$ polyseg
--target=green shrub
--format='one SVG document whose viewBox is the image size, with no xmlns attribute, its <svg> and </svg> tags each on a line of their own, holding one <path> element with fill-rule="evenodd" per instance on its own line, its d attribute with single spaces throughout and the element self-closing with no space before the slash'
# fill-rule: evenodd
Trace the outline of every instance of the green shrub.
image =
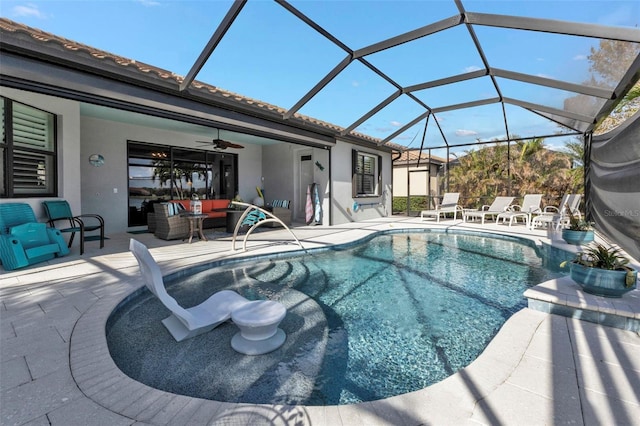
<svg viewBox="0 0 640 426">
<path fill-rule="evenodd" d="M 427 196 L 412 196 L 410 199 L 410 208 L 411 212 L 415 212 L 427 209 Z M 407 197 L 393 197 L 392 205 L 392 209 L 393 213 L 406 213 L 407 209 Z"/>
</svg>

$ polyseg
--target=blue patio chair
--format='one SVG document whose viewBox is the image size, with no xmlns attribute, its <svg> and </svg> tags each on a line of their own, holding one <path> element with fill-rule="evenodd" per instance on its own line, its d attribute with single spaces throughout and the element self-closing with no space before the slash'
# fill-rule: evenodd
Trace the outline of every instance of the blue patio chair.
<svg viewBox="0 0 640 426">
<path fill-rule="evenodd" d="M 35 215 L 30 205 L 25 203 L 2 203 L 0 207 L 0 260 L 5 270 L 9 271 L 51 259 L 55 257 L 60 257 L 68 254 L 69 250 L 60 232 L 36 221 Z"/>
<path fill-rule="evenodd" d="M 68 202 L 64 200 L 54 200 L 52 201 L 46 201 L 42 202 L 46 213 L 48 217 L 48 222 L 50 226 L 57 228 L 60 232 L 67 233 L 71 233 L 68 248 L 72 245 L 76 232 L 80 232 L 80 254 L 83 254 L 84 250 L 85 232 L 100 231 L 100 248 L 104 248 L 104 220 L 100 215 L 94 214 L 82 214 L 77 216 L 73 216 L 70 206 Z M 66 221 L 69 226 L 59 228 L 55 225 L 59 221 Z M 84 222 L 89 218 L 89 223 Z"/>
</svg>

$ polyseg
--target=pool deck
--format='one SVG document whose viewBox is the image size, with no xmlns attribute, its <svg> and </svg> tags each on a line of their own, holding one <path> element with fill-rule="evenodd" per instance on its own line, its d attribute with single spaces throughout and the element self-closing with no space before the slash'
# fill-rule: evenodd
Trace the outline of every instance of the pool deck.
<svg viewBox="0 0 640 426">
<path fill-rule="evenodd" d="M 222 403 L 166 393 L 136 382 L 120 372 L 109 356 L 104 331 L 108 314 L 124 297 L 143 285 L 134 257 L 127 251 L 130 237 L 147 244 L 165 274 L 211 260 L 299 249 L 285 231 L 276 229 L 251 235 L 247 252 L 232 252 L 229 234 L 208 231 L 209 241 L 162 241 L 149 234 L 111 234 L 101 251 L 97 242 L 87 242 L 81 257 L 76 243 L 69 256 L 9 273 L 0 268 L 0 424 L 5 425 L 291 425 L 538 425 L 561 424 L 590 425 L 640 425 L 640 334 L 577 319 L 526 308 L 511 317 L 477 360 L 447 379 L 422 390 L 374 402 L 340 406 L 278 406 Z M 321 247 L 356 240 L 381 230 L 425 227 L 496 232 L 529 238 L 534 241 L 566 247 L 555 235 L 542 230 L 530 231 L 523 226 L 466 223 L 456 220 L 420 222 L 419 218 L 393 217 L 331 227 L 297 227 L 293 230 L 306 248 Z M 618 300 L 592 296 L 581 298 L 566 280 L 538 288 L 537 292 L 546 303 L 558 301 L 570 306 L 578 296 L 580 311 L 618 312 L 634 321 L 640 320 L 640 290 L 634 290 Z"/>
</svg>

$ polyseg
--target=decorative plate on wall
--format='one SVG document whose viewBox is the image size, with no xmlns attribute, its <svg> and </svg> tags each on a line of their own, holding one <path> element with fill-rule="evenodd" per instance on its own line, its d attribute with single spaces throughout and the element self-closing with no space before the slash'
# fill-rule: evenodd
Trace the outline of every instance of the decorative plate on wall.
<svg viewBox="0 0 640 426">
<path fill-rule="evenodd" d="M 105 160 L 103 156 L 99 154 L 92 154 L 89 158 L 89 160 L 90 164 L 96 167 L 100 167 L 104 164 Z"/>
</svg>

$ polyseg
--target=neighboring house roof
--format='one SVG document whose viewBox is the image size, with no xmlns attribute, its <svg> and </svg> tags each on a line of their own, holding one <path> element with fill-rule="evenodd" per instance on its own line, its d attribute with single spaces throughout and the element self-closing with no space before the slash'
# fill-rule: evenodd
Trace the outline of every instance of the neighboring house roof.
<svg viewBox="0 0 640 426">
<path fill-rule="evenodd" d="M 421 165 L 425 165 L 429 162 L 433 164 L 442 164 L 446 162 L 446 159 L 433 155 L 430 157 L 424 149 L 421 153 L 419 149 L 412 149 L 403 151 L 399 157 L 394 159 L 394 167 L 400 167 L 408 165 L 416 165 L 419 159 Z"/>
<path fill-rule="evenodd" d="M 84 70 L 109 76 L 160 89 L 169 89 L 177 91 L 184 77 L 166 70 L 64 38 L 2 17 L 0 21 L 0 44 L 4 50 L 9 47 L 11 51 L 16 51 L 41 59 L 44 55 L 49 60 L 56 63 L 62 63 L 67 66 L 80 67 Z M 254 114 L 267 115 L 272 119 L 276 118 L 282 120 L 286 110 L 277 106 L 198 81 L 193 81 L 188 90 L 192 94 L 197 91 L 198 96 L 214 103 Z M 354 131 L 347 136 L 337 136 L 344 128 L 303 114 L 295 113 L 287 122 L 295 120 L 307 127 L 312 126 L 330 131 L 335 137 L 358 142 L 379 145 L 381 140 Z"/>
</svg>

